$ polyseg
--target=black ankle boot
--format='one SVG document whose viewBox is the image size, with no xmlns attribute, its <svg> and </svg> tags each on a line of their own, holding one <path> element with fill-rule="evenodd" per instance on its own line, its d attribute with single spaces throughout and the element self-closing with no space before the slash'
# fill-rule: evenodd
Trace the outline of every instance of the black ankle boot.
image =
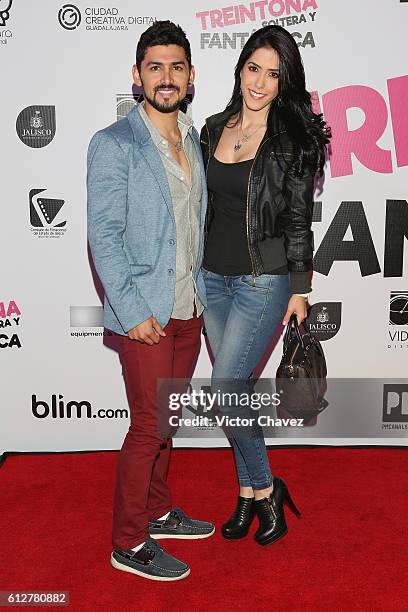
<svg viewBox="0 0 408 612">
<path fill-rule="evenodd" d="M 221 532 L 224 538 L 229 539 L 239 539 L 247 535 L 250 526 L 255 516 L 254 502 L 254 498 L 246 498 L 239 496 L 236 507 L 233 514 L 229 520 L 221 526 Z"/>
<path fill-rule="evenodd" d="M 259 527 L 255 534 L 254 538 L 257 543 L 264 545 L 272 543 L 284 536 L 288 531 L 284 511 L 284 503 L 286 502 L 299 519 L 301 515 L 290 496 L 286 484 L 279 477 L 274 477 L 273 484 L 273 491 L 269 498 L 265 498 L 261 500 L 254 501 L 255 510 L 259 520 Z"/>
</svg>

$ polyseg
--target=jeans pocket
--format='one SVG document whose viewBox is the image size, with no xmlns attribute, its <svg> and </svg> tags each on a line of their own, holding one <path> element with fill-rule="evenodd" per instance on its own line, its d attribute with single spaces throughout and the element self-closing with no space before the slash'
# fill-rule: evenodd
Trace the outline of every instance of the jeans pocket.
<svg viewBox="0 0 408 612">
<path fill-rule="evenodd" d="M 244 275 L 239 278 L 240 282 L 255 291 L 261 291 L 265 292 L 269 290 L 271 286 L 273 275 L 267 274 L 263 274 L 259 276 Z"/>
</svg>

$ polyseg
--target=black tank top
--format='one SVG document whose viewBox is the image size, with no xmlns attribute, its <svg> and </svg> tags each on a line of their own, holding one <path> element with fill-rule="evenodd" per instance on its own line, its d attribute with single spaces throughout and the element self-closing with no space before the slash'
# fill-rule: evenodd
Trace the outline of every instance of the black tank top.
<svg viewBox="0 0 408 612">
<path fill-rule="evenodd" d="M 213 206 L 214 214 L 209 231 L 203 265 L 208 270 L 225 275 L 238 275 L 251 274 L 252 268 L 248 247 L 246 223 L 247 194 L 249 174 L 253 160 L 231 163 L 222 163 L 213 156 L 209 163 L 207 175 L 208 188 L 213 194 Z"/>
<path fill-rule="evenodd" d="M 213 156 L 209 162 L 207 176 L 208 189 L 213 195 L 213 204 L 214 214 L 210 227 L 203 262 L 203 267 L 208 270 L 226 276 L 237 276 L 252 274 L 252 265 L 248 247 L 246 212 L 247 212 L 247 197 L 249 176 L 253 159 L 232 163 L 222 163 Z M 265 272 L 276 274 L 286 274 L 288 270 L 287 265 Z M 282 262 L 282 253 L 280 258 Z"/>
</svg>

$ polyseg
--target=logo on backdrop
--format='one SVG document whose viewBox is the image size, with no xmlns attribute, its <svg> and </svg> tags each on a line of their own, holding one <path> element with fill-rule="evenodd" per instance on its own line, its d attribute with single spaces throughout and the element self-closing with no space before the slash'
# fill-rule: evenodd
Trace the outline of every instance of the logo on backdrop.
<svg viewBox="0 0 408 612">
<path fill-rule="evenodd" d="M 12 0 L 0 0 L 0 26 L 5 26 L 6 22 L 9 18 L 10 17 L 10 13 L 9 12 L 12 5 Z"/>
<path fill-rule="evenodd" d="M 317 0 L 298 0 L 296 3 L 282 0 L 271 2 L 265 0 L 260 2 L 249 2 L 248 6 L 241 3 L 197 12 L 195 16 L 200 22 L 200 27 L 202 31 L 200 35 L 200 43 L 201 49 L 214 48 L 221 50 L 230 49 L 242 49 L 254 30 L 270 25 L 279 25 L 288 29 L 296 41 L 299 47 L 308 47 L 312 48 L 316 47 L 313 33 L 309 28 L 313 27 L 318 11 Z M 238 26 L 240 30 L 244 29 L 247 31 L 224 31 L 231 26 Z"/>
<path fill-rule="evenodd" d="M 6 28 L 8 20 L 10 16 L 10 11 L 12 4 L 12 0 L 0 0 L 0 45 L 4 45 L 8 43 L 11 38 L 13 37 L 13 33 L 11 29 Z"/>
<path fill-rule="evenodd" d="M 62 220 L 60 212 L 66 201 L 64 200 L 46 197 L 42 195 L 47 189 L 31 189 L 29 193 L 29 207 L 31 228 L 34 234 L 39 237 L 53 237 L 57 238 L 63 235 L 66 231 L 66 220 Z"/>
<path fill-rule="evenodd" d="M 81 21 L 81 13 L 79 9 L 75 5 L 71 4 L 67 4 L 62 6 L 58 13 L 58 20 L 60 24 L 63 28 L 67 30 L 71 30 L 75 29 L 80 25 Z"/>
<path fill-rule="evenodd" d="M 73 418 L 78 419 L 84 418 L 85 419 L 95 418 L 106 419 L 119 419 L 128 417 L 128 408 L 110 409 L 105 409 L 101 408 L 94 410 L 90 401 L 82 400 L 65 401 L 63 394 L 52 394 L 51 401 L 39 400 L 34 393 L 31 397 L 31 411 L 33 416 L 38 419 L 44 419 L 48 418 L 57 419 L 69 419 Z"/>
<path fill-rule="evenodd" d="M 388 349 L 408 349 L 408 329 L 400 329 L 405 326 L 408 328 L 408 291 L 390 291 L 389 308 L 389 326 L 392 328 L 388 330 Z"/>
<path fill-rule="evenodd" d="M 129 26 L 140 25 L 147 27 L 153 24 L 156 18 L 151 16 L 130 15 L 122 15 L 117 7 L 86 7 L 80 11 L 74 4 L 65 4 L 58 10 L 58 20 L 61 26 L 67 30 L 73 30 L 79 27 L 84 20 L 85 24 L 85 29 L 95 31 L 129 30 Z M 82 12 L 85 16 L 82 20 Z"/>
<path fill-rule="evenodd" d="M 390 300 L 389 321 L 389 325 L 408 326 L 408 292 L 395 292 L 390 292 Z"/>
<path fill-rule="evenodd" d="M 311 306 L 306 322 L 310 330 L 317 339 L 321 341 L 330 339 L 337 334 L 341 326 L 341 314 L 342 302 L 320 302 Z"/>
<path fill-rule="evenodd" d="M 132 94 L 116 94 L 116 115 L 118 120 L 125 118 L 135 105 L 143 99 L 143 92 L 141 91 L 135 94 L 135 90 Z"/>
<path fill-rule="evenodd" d="M 101 331 L 95 329 L 91 330 L 89 328 L 104 328 L 103 317 L 103 306 L 70 306 L 70 325 L 71 329 L 70 333 L 71 337 L 80 338 L 88 338 L 106 336 L 113 336 L 113 333 L 109 330 L 102 329 Z"/>
<path fill-rule="evenodd" d="M 385 384 L 383 388 L 383 416 L 382 420 L 385 425 L 383 425 L 383 429 L 408 429 L 408 384 Z"/>
<path fill-rule="evenodd" d="M 0 349 L 7 348 L 15 348 L 13 347 L 21 348 L 21 342 L 18 333 L 15 332 L 14 328 L 20 326 L 21 320 L 21 312 L 17 304 L 13 299 L 9 301 L 0 301 Z"/>
<path fill-rule="evenodd" d="M 47 146 L 54 138 L 56 131 L 56 123 L 55 106 L 29 106 L 21 111 L 16 120 L 16 128 L 17 134 L 22 142 L 28 146 L 34 148 L 41 148 Z"/>
</svg>

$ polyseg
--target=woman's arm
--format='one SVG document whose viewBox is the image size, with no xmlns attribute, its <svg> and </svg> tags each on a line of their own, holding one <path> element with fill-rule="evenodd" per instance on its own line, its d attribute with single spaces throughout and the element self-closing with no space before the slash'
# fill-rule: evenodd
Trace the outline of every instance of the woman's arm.
<svg viewBox="0 0 408 612">
<path fill-rule="evenodd" d="M 289 301 L 283 324 L 287 323 L 292 313 L 296 313 L 299 323 L 307 317 L 307 297 L 303 297 L 298 294 L 308 294 L 311 290 L 311 277 L 313 266 L 313 233 L 311 229 L 312 219 L 314 180 L 315 174 L 306 166 L 301 176 L 296 176 L 292 170 L 286 174 L 283 195 L 287 205 L 282 217 L 286 252 L 290 277 L 290 288 L 292 295 Z"/>
</svg>

